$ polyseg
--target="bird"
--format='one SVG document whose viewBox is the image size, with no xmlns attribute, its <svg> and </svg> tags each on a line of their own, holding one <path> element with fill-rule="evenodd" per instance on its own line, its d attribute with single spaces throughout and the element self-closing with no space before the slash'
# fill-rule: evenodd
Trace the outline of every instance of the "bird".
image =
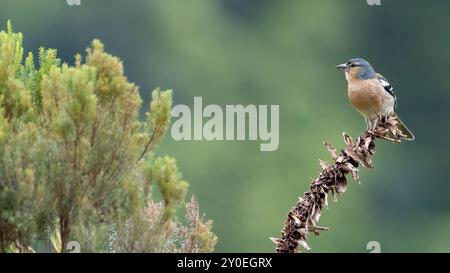
<svg viewBox="0 0 450 273">
<path fill-rule="evenodd" d="M 397 107 L 397 98 L 393 87 L 385 77 L 375 71 L 375 70 L 369 62 L 361 58 L 353 58 L 345 63 L 337 65 L 336 68 L 345 71 L 345 76 L 348 83 L 348 97 L 351 105 L 365 118 L 367 125 L 367 130 L 374 130 L 380 117 L 385 117 L 390 116 L 396 118 L 398 122 L 397 126 L 402 133 L 401 139 L 408 140 L 414 140 L 416 136 L 405 126 L 396 113 Z"/>
</svg>

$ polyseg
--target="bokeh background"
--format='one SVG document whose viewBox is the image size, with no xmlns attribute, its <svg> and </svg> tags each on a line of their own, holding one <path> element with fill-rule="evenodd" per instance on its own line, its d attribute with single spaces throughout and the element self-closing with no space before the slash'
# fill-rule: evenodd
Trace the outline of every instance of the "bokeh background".
<svg viewBox="0 0 450 273">
<path fill-rule="evenodd" d="M 416 135 L 416 141 L 399 145 L 379 141 L 375 158 L 375 170 L 361 172 L 361 185 L 350 183 L 349 190 L 323 214 L 319 225 L 330 226 L 331 231 L 310 239 L 311 252 L 367 252 L 368 241 L 379 241 L 382 252 L 450 252 L 450 163 L 448 138 L 450 134 L 450 1 L 381 0 L 381 6 L 369 6 L 364 0 L 316 1 L 282 0 L 131 0 L 81 0 L 81 6 L 68 6 L 64 0 L 1 0 L 0 5 L 0 22 L 4 28 L 7 18 L 12 20 L 14 30 L 23 32 L 25 48 L 35 53 L 40 46 L 57 48 L 63 62 L 73 63 L 75 53 L 84 51 L 92 39 L 99 38 L 105 43 L 107 51 L 123 59 L 129 79 L 139 85 L 147 110 L 150 91 L 157 86 L 174 89 L 174 102 L 193 105 L 193 96 L 202 96 L 204 104 L 280 104 L 280 146 L 276 152 L 259 152 L 259 143 L 248 141 L 173 141 L 169 134 L 158 150 L 158 154 L 168 154 L 177 158 L 185 179 L 190 182 L 190 192 L 198 197 L 203 212 L 214 221 L 214 230 L 219 238 L 217 252 L 273 252 L 274 244 L 267 238 L 279 236 L 287 212 L 319 172 L 318 159 L 330 159 L 321 141 L 326 140 L 337 147 L 342 147 L 342 131 L 357 136 L 365 127 L 362 117 L 348 105 L 344 75 L 333 67 L 351 57 L 365 57 L 393 83 L 399 98 L 399 114 Z"/>
</svg>

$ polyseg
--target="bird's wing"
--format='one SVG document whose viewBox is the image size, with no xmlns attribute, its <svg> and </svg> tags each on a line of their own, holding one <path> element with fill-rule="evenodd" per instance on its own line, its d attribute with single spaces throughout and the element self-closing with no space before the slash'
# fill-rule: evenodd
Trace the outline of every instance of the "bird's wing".
<svg viewBox="0 0 450 273">
<path fill-rule="evenodd" d="M 396 110 L 397 106 L 397 100 L 396 96 L 394 92 L 394 88 L 393 87 L 385 77 L 380 74 L 377 73 L 377 78 L 380 83 L 383 87 L 385 91 L 389 93 L 394 99 L 394 110 Z"/>
</svg>

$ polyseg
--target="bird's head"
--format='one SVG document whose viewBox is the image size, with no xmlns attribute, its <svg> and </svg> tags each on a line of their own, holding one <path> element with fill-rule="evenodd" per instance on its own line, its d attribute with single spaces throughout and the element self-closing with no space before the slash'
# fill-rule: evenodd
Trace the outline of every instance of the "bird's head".
<svg viewBox="0 0 450 273">
<path fill-rule="evenodd" d="M 376 77 L 376 73 L 372 66 L 371 67 L 370 63 L 363 59 L 359 58 L 354 58 L 343 64 L 336 66 L 336 68 L 345 70 L 346 78 L 348 80 L 369 79 L 374 78 Z"/>
</svg>

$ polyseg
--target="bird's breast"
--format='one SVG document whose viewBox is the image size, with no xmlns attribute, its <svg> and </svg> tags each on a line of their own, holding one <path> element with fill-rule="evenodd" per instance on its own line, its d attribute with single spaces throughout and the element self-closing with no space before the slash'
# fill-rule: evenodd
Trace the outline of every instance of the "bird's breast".
<svg viewBox="0 0 450 273">
<path fill-rule="evenodd" d="M 371 80 L 357 80 L 355 81 L 350 81 L 348 87 L 348 95 L 350 103 L 362 114 L 367 117 L 375 117 L 383 112 L 384 94 L 383 95 L 384 90 L 381 90 L 379 84 Z"/>
</svg>

